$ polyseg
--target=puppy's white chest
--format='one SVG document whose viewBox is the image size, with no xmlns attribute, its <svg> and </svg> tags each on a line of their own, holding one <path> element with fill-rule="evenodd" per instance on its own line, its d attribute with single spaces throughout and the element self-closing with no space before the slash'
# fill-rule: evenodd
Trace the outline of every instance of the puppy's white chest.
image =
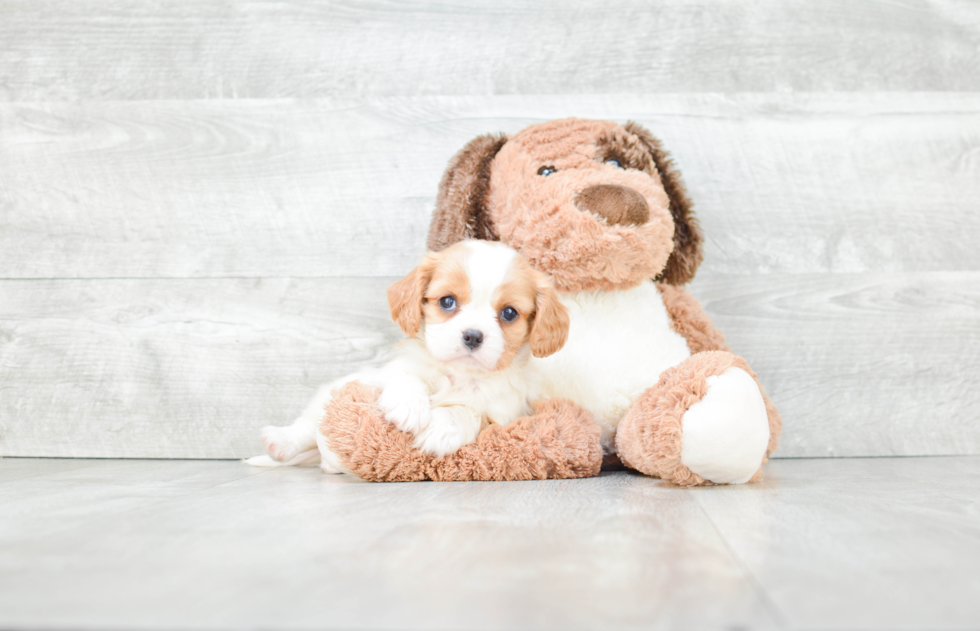
<svg viewBox="0 0 980 631">
<path fill-rule="evenodd" d="M 691 355 L 686 340 L 673 330 L 661 295 L 653 282 L 647 282 L 629 290 L 584 292 L 563 295 L 562 299 L 569 311 L 571 323 L 568 341 L 562 350 L 547 358 L 537 360 L 536 367 L 541 373 L 546 396 L 569 398 L 592 411 L 601 427 L 603 447 L 610 452 L 616 426 L 636 397 L 646 389 L 656 384 L 663 371 Z"/>
<path fill-rule="evenodd" d="M 526 368 L 519 370 L 516 366 L 500 372 L 475 376 L 471 374 L 450 374 L 441 376 L 434 384 L 431 400 L 433 407 L 452 405 L 464 405 L 480 416 L 485 415 L 499 424 L 506 425 L 531 411 L 529 404 L 529 390 L 533 384 L 533 379 Z"/>
</svg>

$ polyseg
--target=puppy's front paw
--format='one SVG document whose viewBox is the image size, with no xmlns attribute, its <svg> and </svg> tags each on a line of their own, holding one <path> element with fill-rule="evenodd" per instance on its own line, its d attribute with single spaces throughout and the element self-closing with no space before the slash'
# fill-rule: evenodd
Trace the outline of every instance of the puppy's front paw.
<svg viewBox="0 0 980 631">
<path fill-rule="evenodd" d="M 378 402 L 384 413 L 386 419 L 403 432 L 416 434 L 429 425 L 431 416 L 431 407 L 428 394 L 424 388 L 397 384 L 390 384 L 383 390 Z"/>
<path fill-rule="evenodd" d="M 414 446 L 421 451 L 440 457 L 455 452 L 463 445 L 473 440 L 475 435 L 471 436 L 460 426 L 446 408 L 436 408 L 431 411 L 431 420 L 428 426 L 417 435 Z"/>
</svg>

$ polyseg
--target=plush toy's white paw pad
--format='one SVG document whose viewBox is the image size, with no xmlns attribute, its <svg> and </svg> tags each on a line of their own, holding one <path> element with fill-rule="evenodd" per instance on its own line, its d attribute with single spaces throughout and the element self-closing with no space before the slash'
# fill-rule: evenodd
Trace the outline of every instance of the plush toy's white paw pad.
<svg viewBox="0 0 980 631">
<path fill-rule="evenodd" d="M 681 462 L 700 477 L 716 483 L 745 483 L 754 475 L 761 465 L 769 440 L 769 426 L 765 403 L 755 380 L 742 369 L 731 367 L 720 376 L 707 377 L 708 391 L 702 399 L 690 407 L 682 419 L 683 427 Z"/>
</svg>

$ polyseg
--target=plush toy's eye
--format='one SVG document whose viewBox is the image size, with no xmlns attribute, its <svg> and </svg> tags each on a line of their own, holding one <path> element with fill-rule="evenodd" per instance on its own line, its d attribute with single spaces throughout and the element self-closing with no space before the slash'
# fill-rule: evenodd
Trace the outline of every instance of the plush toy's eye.
<svg viewBox="0 0 980 631">
<path fill-rule="evenodd" d="M 605 159 L 605 163 L 608 164 L 612 165 L 618 168 L 623 168 L 622 164 L 621 163 L 618 159 L 613 158 Z"/>
<path fill-rule="evenodd" d="M 537 171 L 538 175 L 547 176 L 553 174 L 557 170 L 552 166 L 543 166 Z"/>
<path fill-rule="evenodd" d="M 453 310 L 456 306 L 456 301 L 454 297 L 450 296 L 445 296 L 440 299 L 439 302 L 440 305 L 443 310 L 449 311 Z"/>
<path fill-rule="evenodd" d="M 515 308 L 509 307 L 505 307 L 501 312 L 501 318 L 507 322 L 512 322 L 517 319 L 519 314 Z"/>
</svg>

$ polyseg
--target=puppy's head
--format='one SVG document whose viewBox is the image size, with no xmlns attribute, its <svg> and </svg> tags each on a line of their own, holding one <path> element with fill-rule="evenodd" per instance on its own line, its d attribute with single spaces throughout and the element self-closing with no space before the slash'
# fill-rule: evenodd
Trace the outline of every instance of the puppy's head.
<svg viewBox="0 0 980 631">
<path fill-rule="evenodd" d="M 602 289 L 625 289 L 653 277 L 675 285 L 690 281 L 701 259 L 701 235 L 680 179 L 658 141 L 639 125 L 576 119 L 565 119 L 534 125 L 510 137 L 484 135 L 472 141 L 453 158 L 443 178 L 429 234 L 429 248 L 436 251 L 463 238 L 473 237 L 504 242 L 519 251 L 536 269 L 549 273 L 558 289 L 565 292 Z"/>
<path fill-rule="evenodd" d="M 429 352 L 439 361 L 490 371 L 503 369 L 510 365 L 526 345 L 536 357 L 545 357 L 558 351 L 568 338 L 569 318 L 548 276 L 532 268 L 525 259 L 504 244 L 470 240 L 458 243 L 442 251 L 428 254 L 412 272 L 389 288 L 388 297 L 392 318 L 408 336 L 417 336 L 424 330 L 424 339 Z"/>
</svg>

